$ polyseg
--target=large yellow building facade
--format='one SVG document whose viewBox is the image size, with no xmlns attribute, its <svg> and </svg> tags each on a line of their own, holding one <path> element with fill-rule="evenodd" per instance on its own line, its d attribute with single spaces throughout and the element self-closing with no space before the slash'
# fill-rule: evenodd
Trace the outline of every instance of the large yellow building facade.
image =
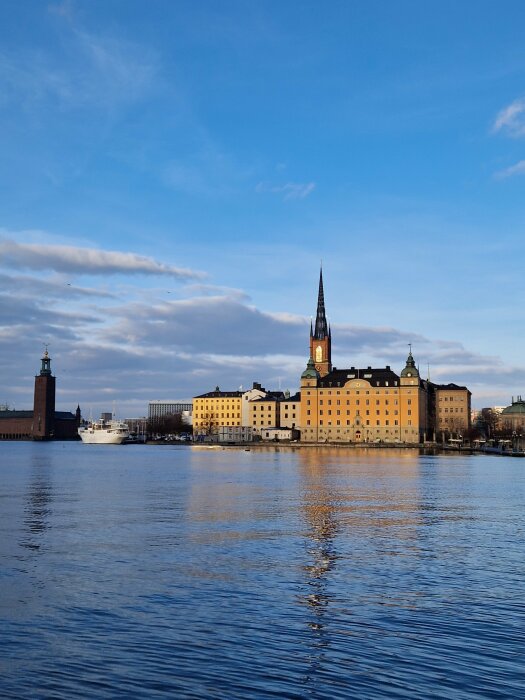
<svg viewBox="0 0 525 700">
<path fill-rule="evenodd" d="M 414 444 L 436 439 L 436 430 L 443 422 L 441 406 L 453 407 L 455 422 L 449 424 L 449 433 L 465 431 L 470 427 L 470 393 L 467 388 L 454 385 L 437 385 L 420 377 L 411 349 L 404 367 L 398 375 L 390 367 L 337 369 L 331 366 L 331 331 L 326 320 L 322 271 L 320 277 L 316 320 L 310 331 L 310 358 L 306 369 L 301 376 L 300 424 L 301 442 L 402 443 Z M 454 396 L 453 402 L 447 391 L 447 387 Z"/>
</svg>

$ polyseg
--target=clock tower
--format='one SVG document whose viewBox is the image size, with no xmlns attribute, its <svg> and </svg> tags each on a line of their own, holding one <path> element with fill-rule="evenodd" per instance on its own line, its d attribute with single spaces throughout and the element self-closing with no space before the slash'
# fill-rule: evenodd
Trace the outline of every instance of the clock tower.
<svg viewBox="0 0 525 700">
<path fill-rule="evenodd" d="M 320 272 L 317 311 L 315 326 L 315 330 L 311 323 L 310 332 L 310 358 L 314 361 L 315 368 L 321 377 L 325 376 L 332 370 L 331 357 L 331 331 L 327 323 L 325 310 L 322 268 Z"/>
</svg>

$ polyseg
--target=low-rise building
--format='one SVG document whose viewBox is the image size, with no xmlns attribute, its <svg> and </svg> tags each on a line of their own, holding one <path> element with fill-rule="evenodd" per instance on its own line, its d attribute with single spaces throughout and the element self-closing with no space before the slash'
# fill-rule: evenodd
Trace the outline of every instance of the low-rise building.
<svg viewBox="0 0 525 700">
<path fill-rule="evenodd" d="M 466 386 L 459 386 L 453 383 L 443 385 L 433 385 L 435 396 L 435 429 L 438 435 L 444 433 L 458 436 L 466 433 L 471 425 L 471 393 Z"/>
</svg>

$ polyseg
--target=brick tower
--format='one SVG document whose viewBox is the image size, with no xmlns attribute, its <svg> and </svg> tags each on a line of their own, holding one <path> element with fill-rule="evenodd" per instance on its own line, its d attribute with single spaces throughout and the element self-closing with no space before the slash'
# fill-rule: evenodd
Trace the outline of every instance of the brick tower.
<svg viewBox="0 0 525 700">
<path fill-rule="evenodd" d="M 322 267 L 320 273 L 317 310 L 315 326 L 315 331 L 311 324 L 310 333 L 310 358 L 315 362 L 315 368 L 319 373 L 321 377 L 325 376 L 332 370 L 331 357 L 331 331 L 327 323 L 325 310 Z"/>
<path fill-rule="evenodd" d="M 32 432 L 34 440 L 45 440 L 50 439 L 54 436 L 55 408 L 55 386 L 56 382 L 55 377 L 51 375 L 50 359 L 46 348 L 44 355 L 41 359 L 41 367 L 39 375 L 35 375 L 33 426 Z"/>
</svg>

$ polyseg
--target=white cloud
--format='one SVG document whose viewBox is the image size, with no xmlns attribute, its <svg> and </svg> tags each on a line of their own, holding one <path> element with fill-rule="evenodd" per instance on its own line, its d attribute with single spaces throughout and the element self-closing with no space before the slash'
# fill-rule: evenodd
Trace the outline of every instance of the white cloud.
<svg viewBox="0 0 525 700">
<path fill-rule="evenodd" d="M 163 275 L 184 280 L 189 279 L 200 279 L 206 276 L 203 273 L 158 262 L 152 258 L 131 253 L 69 246 L 18 243 L 7 238 L 0 238 L 0 263 L 4 266 L 37 270 L 54 270 L 60 272 L 87 274 L 132 274 Z"/>
<path fill-rule="evenodd" d="M 54 53 L 33 49 L 11 53 L 0 53 L 0 78 L 1 100 L 5 102 L 11 100 L 26 107 L 45 100 L 62 108 L 73 108 L 84 106 L 106 109 L 122 103 L 129 103 L 143 97 L 154 84 L 159 71 L 157 55 L 150 49 L 128 42 L 118 37 L 94 35 L 72 26 L 72 15 L 68 14 L 67 3 L 52 10 L 64 17 L 67 29 Z"/>
<path fill-rule="evenodd" d="M 315 182 L 303 183 L 288 182 L 283 185 L 275 185 L 265 182 L 260 182 L 256 187 L 256 192 L 261 193 L 271 193 L 283 195 L 284 200 L 304 199 L 312 193 L 316 186 Z"/>
<path fill-rule="evenodd" d="M 496 172 L 493 176 L 497 179 L 505 179 L 517 175 L 521 175 L 525 174 L 525 160 L 522 160 L 514 165 Z"/>
<path fill-rule="evenodd" d="M 493 125 L 493 132 L 503 131 L 514 137 L 518 137 L 525 136 L 525 98 L 519 98 L 503 109 L 498 114 Z"/>
</svg>

